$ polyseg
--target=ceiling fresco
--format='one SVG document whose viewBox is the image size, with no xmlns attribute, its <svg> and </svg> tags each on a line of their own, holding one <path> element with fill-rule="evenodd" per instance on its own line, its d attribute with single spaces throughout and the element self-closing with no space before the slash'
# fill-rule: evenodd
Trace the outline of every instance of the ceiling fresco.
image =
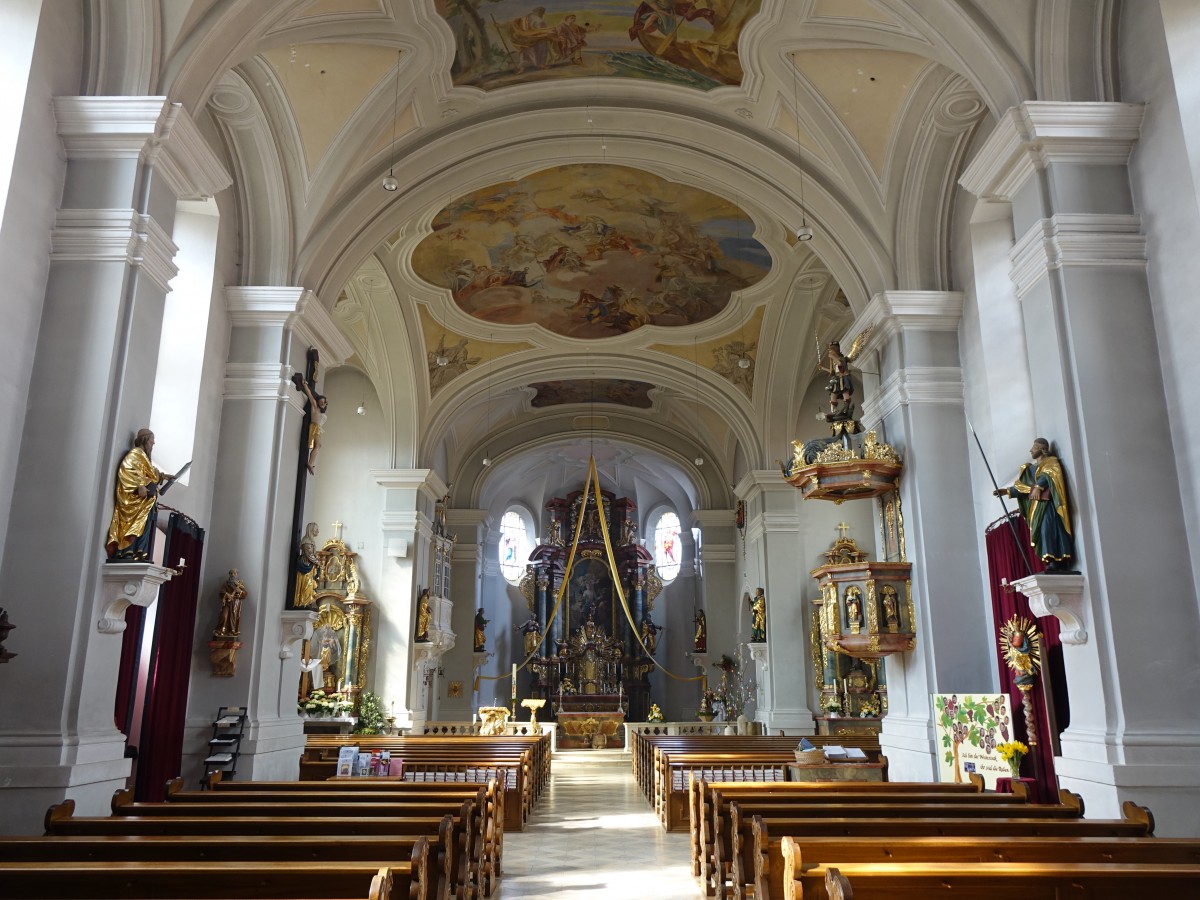
<svg viewBox="0 0 1200 900">
<path fill-rule="evenodd" d="M 705 368 L 724 378 L 737 388 L 748 398 L 752 397 L 758 357 L 759 346 L 764 310 L 759 307 L 742 326 L 733 332 L 710 341 L 688 345 L 651 345 L 648 349 L 663 352 L 689 362 L 694 369 Z"/>
<path fill-rule="evenodd" d="M 451 72 L 455 85 L 471 85 L 487 90 L 545 80 L 584 77 L 624 77 L 653 80 L 706 90 L 741 83 L 742 69 L 738 54 L 738 39 L 745 24 L 759 9 L 761 0 L 645 0 L 545 0 L 540 5 L 523 0 L 437 0 L 437 10 L 454 32 L 455 54 Z"/>
<path fill-rule="evenodd" d="M 486 365 L 501 357 L 524 350 L 533 349 L 531 344 L 520 342 L 501 342 L 471 338 L 449 329 L 422 306 L 419 313 L 425 348 L 426 366 L 429 376 L 431 395 L 436 393 L 452 381 L 479 365 Z"/>
<path fill-rule="evenodd" d="M 435 216 L 433 230 L 414 250 L 413 269 L 424 281 L 451 290 L 455 303 L 472 317 L 498 324 L 537 324 L 554 333 L 575 338 L 601 338 L 621 335 L 646 325 L 686 326 L 707 320 L 725 308 L 732 293 L 755 284 L 767 275 L 771 260 L 765 247 L 753 238 L 754 222 L 733 203 L 698 188 L 672 183 L 644 171 L 622 166 L 579 164 L 542 171 L 516 181 L 489 186 L 457 199 Z"/>
<path fill-rule="evenodd" d="M 588 403 L 609 403 L 647 410 L 653 405 L 647 393 L 654 385 L 643 382 L 624 379 L 580 379 L 576 380 L 559 380 L 533 383 L 529 386 L 537 391 L 530 404 L 534 409 L 558 405 Z"/>
</svg>

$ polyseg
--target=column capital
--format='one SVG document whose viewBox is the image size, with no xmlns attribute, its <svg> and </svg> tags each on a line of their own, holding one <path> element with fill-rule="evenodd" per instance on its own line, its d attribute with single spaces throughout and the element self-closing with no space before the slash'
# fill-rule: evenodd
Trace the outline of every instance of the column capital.
<svg viewBox="0 0 1200 900">
<path fill-rule="evenodd" d="M 431 501 L 436 502 L 442 499 L 448 491 L 448 487 L 435 470 L 422 468 L 420 469 L 372 469 L 369 473 L 379 486 L 389 490 L 405 490 L 418 491 Z"/>
<path fill-rule="evenodd" d="M 738 498 L 749 501 L 761 494 L 767 492 L 781 492 L 792 491 L 796 489 L 783 480 L 782 472 L 777 469 L 749 470 L 734 487 L 734 493 Z"/>
<path fill-rule="evenodd" d="M 169 283 L 178 271 L 174 258 L 178 248 L 166 231 L 150 216 L 138 213 L 131 209 L 86 209 L 62 208 L 57 211 L 55 225 L 51 233 L 51 258 L 56 261 L 75 261 L 120 262 L 140 268 L 164 295 L 170 291 Z"/>
<path fill-rule="evenodd" d="M 354 353 L 353 348 L 348 339 L 341 333 L 330 314 L 312 291 L 300 286 L 228 286 L 226 290 L 226 306 L 233 327 L 276 327 L 291 328 L 302 341 L 317 348 L 326 366 L 340 366 Z"/>
<path fill-rule="evenodd" d="M 152 165 L 179 199 L 203 199 L 214 195 L 230 185 L 233 179 L 206 141 L 182 103 L 171 102 L 166 96 L 150 97 L 60 96 L 53 99 L 58 132 L 69 159 L 140 159 Z"/>
<path fill-rule="evenodd" d="M 1132 103 L 1029 101 L 1006 111 L 959 181 L 964 188 L 982 199 L 1009 201 L 1036 172 L 1056 162 L 1083 165 L 1125 165 L 1139 136 L 1144 106 Z"/>
<path fill-rule="evenodd" d="M 693 510 L 691 516 L 695 525 L 702 528 L 715 528 L 734 527 L 735 523 L 734 519 L 735 511 L 731 509 L 711 509 L 709 510 Z"/>
<path fill-rule="evenodd" d="M 871 397 L 864 400 L 862 408 L 864 425 L 871 429 L 899 408 L 920 403 L 948 404 L 962 407 L 964 403 L 964 387 L 961 367 L 909 366 L 892 372 Z"/>
<path fill-rule="evenodd" d="M 1147 243 L 1138 215 L 1092 214 L 1059 214 L 1036 221 L 1016 243 L 1010 253 L 1012 264 L 1011 275 L 1019 299 L 1025 297 L 1051 270 L 1072 267 L 1121 268 L 1144 269 L 1147 261 Z"/>
<path fill-rule="evenodd" d="M 961 321 L 964 305 L 964 293 L 955 291 L 896 291 L 878 292 L 863 310 L 840 342 L 846 347 L 860 334 L 868 328 L 874 329 L 859 355 L 882 348 L 895 334 L 911 331 L 936 331 L 956 332 Z"/>
</svg>

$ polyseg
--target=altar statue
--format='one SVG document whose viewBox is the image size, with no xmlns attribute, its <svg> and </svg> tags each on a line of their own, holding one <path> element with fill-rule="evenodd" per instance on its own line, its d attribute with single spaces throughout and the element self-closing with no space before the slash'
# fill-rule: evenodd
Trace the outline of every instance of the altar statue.
<svg viewBox="0 0 1200 900">
<path fill-rule="evenodd" d="M 1049 442 L 1044 438 L 1034 438 L 1030 454 L 1035 463 L 1022 465 L 1015 483 L 1007 488 L 998 488 L 993 494 L 998 497 L 1007 496 L 1015 498 L 1022 514 L 1028 523 L 1031 544 L 1035 552 L 1045 565 L 1048 573 L 1062 573 L 1070 571 L 1069 565 L 1074 556 L 1074 546 L 1065 476 L 1059 459 L 1051 454 Z"/>
<path fill-rule="evenodd" d="M 316 581 L 316 574 L 319 564 L 316 542 L 319 535 L 319 530 L 316 522 L 310 522 L 306 527 L 304 534 L 298 545 L 296 563 L 296 577 L 293 607 L 311 607 L 315 603 Z"/>
<path fill-rule="evenodd" d="M 661 626 L 656 625 L 652 620 L 649 614 L 646 614 L 641 623 L 641 640 L 647 652 L 652 656 L 656 653 L 658 638 L 658 633 L 665 629 Z"/>
<path fill-rule="evenodd" d="M 696 628 L 694 636 L 694 653 L 707 653 L 707 641 L 706 616 L 704 610 L 698 610 L 695 615 L 694 620 Z"/>
<path fill-rule="evenodd" d="M 536 615 L 532 615 L 525 623 L 515 626 L 523 635 L 524 652 L 526 657 L 533 655 L 537 650 L 540 642 L 541 632 L 541 627 Z"/>
<path fill-rule="evenodd" d="M 746 595 L 750 607 L 751 617 L 751 634 L 750 641 L 754 643 L 766 642 L 766 601 L 764 588 L 758 587 L 752 600 Z"/>
<path fill-rule="evenodd" d="M 331 625 L 325 624 L 315 630 L 312 639 L 313 644 L 316 648 L 319 661 L 319 670 L 314 675 L 314 681 L 320 681 L 314 687 L 323 691 L 328 695 L 338 691 L 338 669 L 342 653 L 341 645 L 335 630 Z"/>
</svg>

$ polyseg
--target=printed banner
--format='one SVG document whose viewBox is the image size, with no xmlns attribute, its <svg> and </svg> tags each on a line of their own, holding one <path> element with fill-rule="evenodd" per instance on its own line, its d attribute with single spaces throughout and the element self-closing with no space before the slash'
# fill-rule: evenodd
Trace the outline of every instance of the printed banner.
<svg viewBox="0 0 1200 900">
<path fill-rule="evenodd" d="M 970 773 L 982 774 L 987 789 L 995 789 L 996 779 L 1013 775 L 1009 766 L 997 750 L 997 745 L 1010 741 L 1013 735 L 1008 695 L 981 695 L 933 694 L 932 699 L 936 735 L 939 780 L 945 782 L 966 781 Z"/>
</svg>

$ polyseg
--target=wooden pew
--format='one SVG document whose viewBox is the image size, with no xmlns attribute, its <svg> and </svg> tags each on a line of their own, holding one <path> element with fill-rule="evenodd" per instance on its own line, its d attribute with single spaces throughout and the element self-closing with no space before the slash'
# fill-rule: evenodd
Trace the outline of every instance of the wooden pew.
<svg viewBox="0 0 1200 900">
<path fill-rule="evenodd" d="M 0 892 L 5 897 L 53 897 L 59 900 L 93 900 L 98 897 L 145 898 L 229 898 L 235 900 L 254 898 L 324 898 L 369 897 L 373 900 L 418 900 L 423 889 L 396 868 L 379 867 L 369 863 L 305 863 L 291 862 L 229 862 L 219 865 L 189 862 L 0 862 Z"/>
<path fill-rule="evenodd" d="M 330 841 L 353 836 L 394 838 L 423 837 L 434 844 L 429 867 L 434 873 L 447 872 L 443 887 L 434 884 L 427 892 L 431 898 L 456 897 L 467 900 L 482 882 L 477 844 L 479 823 L 475 803 L 464 801 L 453 815 L 445 814 L 421 817 L 364 816 L 360 817 L 274 816 L 136 816 L 74 817 L 74 801 L 68 800 L 50 807 L 45 818 L 45 832 L 47 836 L 106 837 L 174 836 L 241 838 L 259 836 L 285 839 L 319 837 Z M 448 852 L 447 860 L 443 864 L 437 856 Z M 433 884 L 436 878 L 432 875 L 426 880 Z"/>
<path fill-rule="evenodd" d="M 826 784 L 824 792 L 811 791 L 798 793 L 795 798 L 739 791 L 741 784 L 727 787 L 736 800 L 727 800 L 722 790 L 711 789 L 711 816 L 702 817 L 700 825 L 701 873 L 710 895 L 724 892 L 724 884 L 744 885 L 752 868 L 746 847 L 752 844 L 748 817 L 754 814 L 790 816 L 815 821 L 830 819 L 924 819 L 986 821 L 1019 818 L 1037 820 L 1046 819 L 1079 820 L 1083 812 L 1082 799 L 1064 791 L 1063 803 L 1056 805 L 1033 805 L 1008 795 L 902 791 L 891 794 L 853 790 L 839 795 L 839 784 Z"/>
<path fill-rule="evenodd" d="M 1127 900 L 1132 897 L 1195 897 L 1200 890 L 1200 866 L 1115 863 L 942 863 L 932 862 L 814 866 L 801 871 L 792 869 L 785 837 L 784 899 L 793 900 L 816 898 L 871 900 L 877 898 L 923 897 L 933 893 L 969 897 L 973 900 L 1044 900 L 1056 900 L 1063 897 L 1085 897 L 1091 900 Z"/>
<path fill-rule="evenodd" d="M 974 837 L 963 836 L 887 837 L 836 837 L 814 836 L 799 838 L 792 836 L 795 867 L 812 864 L 919 862 L 923 861 L 1037 863 L 1070 862 L 1175 865 L 1181 864 L 1200 865 L 1200 841 L 1191 839 L 1083 837 L 1076 836 L 1038 837 L 983 835 Z M 784 897 L 782 841 L 770 840 L 760 818 L 756 817 L 756 844 L 770 847 L 758 860 L 750 887 L 756 900 L 780 900 Z M 748 890 L 734 896 L 748 897 Z"/>
<path fill-rule="evenodd" d="M 295 861 L 300 862 L 368 862 L 397 871 L 416 871 L 419 885 L 418 895 L 433 900 L 450 896 L 450 866 L 454 824 L 450 816 L 445 816 L 433 841 L 423 835 L 335 836 L 194 835 L 162 836 L 119 835 L 88 837 L 76 836 L 0 837 L 0 862 L 165 862 Z"/>
</svg>

